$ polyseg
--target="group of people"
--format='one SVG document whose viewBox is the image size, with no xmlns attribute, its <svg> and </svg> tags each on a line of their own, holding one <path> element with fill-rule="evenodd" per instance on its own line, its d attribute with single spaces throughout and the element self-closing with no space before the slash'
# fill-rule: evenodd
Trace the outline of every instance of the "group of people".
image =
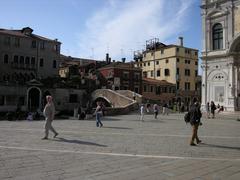
<svg viewBox="0 0 240 180">
<path fill-rule="evenodd" d="M 149 103 L 145 104 L 147 105 L 141 104 L 140 109 L 140 120 L 143 121 L 144 121 L 144 117 L 145 113 L 150 113 L 151 111 L 151 104 Z M 154 114 L 154 118 L 157 119 L 158 113 L 159 115 L 160 108 L 158 104 L 154 104 L 152 107 L 152 109 Z M 162 107 L 162 113 L 163 115 L 167 115 L 169 114 L 168 110 L 168 106 L 165 102 L 164 105 Z"/>
<path fill-rule="evenodd" d="M 200 105 L 198 101 L 195 101 L 192 105 L 189 110 L 190 123 L 192 127 L 192 135 L 190 141 L 190 145 L 193 146 L 202 142 L 199 138 L 198 135 L 198 128 L 201 124 L 202 126 L 201 120 L 202 114 L 200 109 Z M 44 109 L 43 114 L 45 117 L 45 136 L 41 139 L 48 139 L 49 131 L 50 129 L 54 134 L 54 138 L 58 136 L 58 132 L 53 128 L 52 124 L 53 118 L 54 120 L 55 109 L 52 98 L 52 96 L 46 96 L 47 102 L 47 103 Z M 101 116 L 103 116 L 103 106 L 102 102 L 98 101 L 97 102 L 97 106 L 95 111 L 94 114 L 96 117 L 96 125 L 97 127 L 101 127 L 104 125 L 101 121 Z M 216 109 L 216 107 L 213 100 L 209 106 L 209 102 L 206 106 L 208 112 L 209 109 L 209 111 L 211 110 L 212 117 L 214 118 L 214 112 Z M 157 118 L 159 111 L 159 106 L 156 104 L 153 105 L 154 118 L 157 119 Z M 143 103 L 140 108 L 141 120 L 142 121 L 144 121 L 145 107 Z M 152 106 L 148 104 L 146 106 L 146 112 L 147 110 L 151 111 L 148 109 Z M 163 109 L 165 115 L 167 109 Z M 167 108 L 167 106 L 162 106 L 164 107 L 162 108 Z"/>
<path fill-rule="evenodd" d="M 218 103 L 217 107 L 214 102 L 215 101 L 211 101 L 211 103 L 207 102 L 206 104 L 206 108 L 207 118 L 215 118 L 215 111 L 217 110 L 218 113 L 221 113 L 219 112 L 224 111 L 224 107 L 219 105 Z"/>
</svg>

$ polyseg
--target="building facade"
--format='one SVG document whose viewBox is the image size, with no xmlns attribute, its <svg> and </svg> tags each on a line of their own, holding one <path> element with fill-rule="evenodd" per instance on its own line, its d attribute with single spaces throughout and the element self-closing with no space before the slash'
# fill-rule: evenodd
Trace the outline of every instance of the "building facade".
<svg viewBox="0 0 240 180">
<path fill-rule="evenodd" d="M 176 92 L 175 96 L 177 102 L 183 102 L 187 104 L 195 98 L 199 99 L 200 97 L 199 91 L 195 91 L 198 89 L 198 83 L 195 82 L 198 76 L 198 50 L 189 48 L 183 46 L 183 39 L 181 36 L 179 39 L 179 45 L 166 45 L 159 42 L 157 38 L 150 40 L 146 42 L 146 49 L 141 52 L 137 52 L 134 54 L 135 66 L 142 68 L 143 78 L 149 78 L 157 80 L 164 80 L 170 83 L 175 84 L 176 88 Z"/>
<path fill-rule="evenodd" d="M 240 65 L 240 0 L 202 0 L 201 10 L 202 20 L 203 43 L 202 56 L 202 66 L 203 70 L 202 83 L 202 106 L 205 106 L 207 102 L 214 101 L 215 103 L 225 107 L 225 110 L 230 111 L 240 110 L 240 73 L 239 69 Z"/>
<path fill-rule="evenodd" d="M 164 80 L 157 80 L 150 78 L 143 78 L 143 86 L 142 95 L 143 101 L 147 102 L 147 101 L 160 104 L 162 105 L 166 103 L 171 107 L 173 106 L 175 95 L 176 89 L 176 85 L 172 83 L 170 83 Z"/>
<path fill-rule="evenodd" d="M 45 78 L 50 77 L 58 76 L 58 66 L 60 62 L 60 48 L 61 44 L 58 40 L 53 40 L 34 34 L 32 29 L 28 27 L 18 30 L 0 29 L 0 111 L 4 111 L 4 112 L 16 110 L 19 106 L 23 111 L 41 109 L 43 106 L 44 96 L 46 88 L 44 88 L 42 83 L 36 80 L 36 79 L 40 80 Z"/>
<path fill-rule="evenodd" d="M 103 67 L 98 69 L 98 70 L 107 81 L 107 88 L 109 88 L 113 90 L 130 90 L 137 93 L 141 94 L 142 92 L 142 72 L 141 68 L 134 67 L 134 65 L 133 63 L 113 62 Z"/>
</svg>

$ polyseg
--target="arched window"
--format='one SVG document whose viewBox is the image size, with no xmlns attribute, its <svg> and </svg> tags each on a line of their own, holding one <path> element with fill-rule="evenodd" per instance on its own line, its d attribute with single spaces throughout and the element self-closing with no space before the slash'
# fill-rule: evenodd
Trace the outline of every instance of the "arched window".
<svg viewBox="0 0 240 180">
<path fill-rule="evenodd" d="M 212 29 L 213 46 L 213 50 L 223 49 L 223 29 L 221 24 L 219 23 L 218 23 L 214 25 Z"/>
</svg>

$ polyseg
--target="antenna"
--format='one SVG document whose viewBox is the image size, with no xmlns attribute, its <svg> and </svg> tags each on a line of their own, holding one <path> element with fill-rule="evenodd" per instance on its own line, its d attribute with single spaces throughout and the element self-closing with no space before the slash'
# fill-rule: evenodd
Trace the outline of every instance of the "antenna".
<svg viewBox="0 0 240 180">
<path fill-rule="evenodd" d="M 91 48 L 92 52 L 92 59 L 94 59 L 94 48 L 93 47 Z"/>
</svg>

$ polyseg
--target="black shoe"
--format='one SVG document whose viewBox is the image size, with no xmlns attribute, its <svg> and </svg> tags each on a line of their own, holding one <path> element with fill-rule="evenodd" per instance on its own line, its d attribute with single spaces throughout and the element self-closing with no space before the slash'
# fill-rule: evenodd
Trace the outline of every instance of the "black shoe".
<svg viewBox="0 0 240 180">
<path fill-rule="evenodd" d="M 47 140 L 49 138 L 47 137 L 43 137 L 42 140 Z"/>
<path fill-rule="evenodd" d="M 196 144 L 194 143 L 190 143 L 190 146 L 196 146 Z"/>
<path fill-rule="evenodd" d="M 58 135 L 58 134 L 57 132 L 54 136 L 55 139 Z"/>
<path fill-rule="evenodd" d="M 103 125 L 104 124 L 100 124 L 100 129 Z"/>
</svg>

